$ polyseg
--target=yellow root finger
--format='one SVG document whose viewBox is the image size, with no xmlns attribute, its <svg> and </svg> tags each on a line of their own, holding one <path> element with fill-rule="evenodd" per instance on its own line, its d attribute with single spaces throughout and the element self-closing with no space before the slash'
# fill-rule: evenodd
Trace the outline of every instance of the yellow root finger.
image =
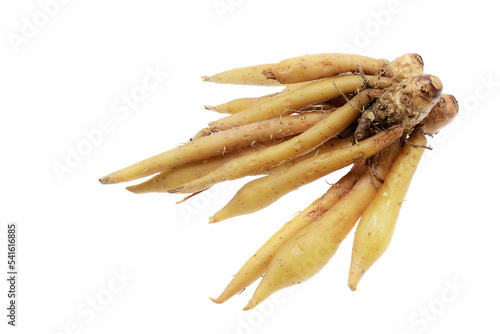
<svg viewBox="0 0 500 334">
<path fill-rule="evenodd" d="M 254 255 L 247 260 L 247 261 L 233 278 L 221 295 L 217 298 L 212 298 L 212 302 L 219 303 L 224 302 L 247 287 L 263 275 L 275 252 L 288 240 L 301 229 L 319 218 L 344 196 L 348 193 L 359 179 L 366 171 L 366 167 L 363 162 L 355 165 L 349 172 L 336 183 L 329 188 L 327 192 L 315 201 L 286 224 L 278 231 L 262 246 L 257 251 Z"/>
<path fill-rule="evenodd" d="M 272 166 L 261 170 L 255 173 L 255 175 L 268 175 L 275 174 L 287 171 L 291 167 L 302 161 L 313 158 L 318 155 L 338 149 L 341 149 L 349 147 L 353 145 L 353 139 L 354 138 L 350 137 L 346 139 L 339 139 L 333 138 L 329 140 L 312 151 L 306 154 L 297 157 L 291 160 L 285 162 L 277 166 Z"/>
<path fill-rule="evenodd" d="M 202 77 L 203 80 L 209 82 L 223 84 L 250 85 L 273 86 L 277 86 L 281 84 L 277 81 L 269 78 L 264 74 L 264 71 L 274 64 L 263 64 L 252 66 L 242 67 L 230 70 L 215 74 L 211 76 L 206 76 Z"/>
<path fill-rule="evenodd" d="M 366 159 L 380 151 L 400 138 L 404 130 L 403 125 L 390 130 L 381 132 L 374 136 L 348 148 L 332 150 L 302 161 L 294 165 L 280 173 L 276 173 L 252 181 L 244 185 L 229 202 L 227 205 L 210 218 L 210 223 L 218 222 L 236 216 L 252 213 L 262 209 L 273 203 L 286 194 L 304 185 L 314 181 L 334 171 L 347 166 L 357 161 Z"/>
<path fill-rule="evenodd" d="M 207 174 L 211 171 L 221 166 L 232 159 L 254 152 L 258 151 L 270 146 L 278 144 L 282 139 L 281 139 L 262 142 L 256 142 L 249 146 L 237 149 L 226 154 L 217 156 L 207 160 L 197 161 L 176 167 L 175 169 L 161 172 L 144 182 L 139 184 L 127 187 L 126 189 L 137 194 L 155 192 L 169 192 L 174 189 L 179 187 L 188 182 L 194 180 Z M 188 192 L 194 192 L 193 190 Z"/>
<path fill-rule="evenodd" d="M 269 94 L 261 97 L 247 98 L 241 98 L 235 99 L 225 103 L 214 106 L 205 106 L 206 109 L 220 113 L 229 114 L 234 114 L 246 109 L 258 103 L 267 98 L 277 95 L 277 93 Z"/>
<path fill-rule="evenodd" d="M 381 73 L 388 61 L 384 59 L 378 59 L 352 54 L 328 53 L 322 53 L 297 57 L 286 59 L 275 65 L 270 67 L 266 72 L 268 78 L 275 79 L 279 82 L 285 84 L 303 82 L 323 78 L 336 76 L 342 73 L 351 72 L 357 72 L 361 68 L 365 74 L 371 75 Z"/>
<path fill-rule="evenodd" d="M 319 121 L 325 118 L 327 114 L 319 112 L 282 117 L 252 124 L 220 132 L 189 142 L 158 155 L 147 159 L 101 178 L 100 182 L 104 184 L 109 184 L 133 180 L 177 167 L 195 161 L 204 160 L 219 155 L 224 154 L 234 149 L 251 145 L 254 141 L 265 141 L 271 138 L 280 138 L 303 132 L 311 127 Z"/>
<path fill-rule="evenodd" d="M 322 78 L 320 79 L 312 80 L 308 81 L 295 83 L 287 84 L 283 90 L 281 91 L 284 92 L 289 91 L 302 87 L 311 83 L 317 82 L 326 78 Z M 335 76 L 330 77 L 333 78 L 338 78 L 344 76 L 350 76 L 354 74 L 352 73 L 348 73 L 339 75 Z"/>
<path fill-rule="evenodd" d="M 278 95 L 280 93 L 275 93 L 273 94 L 269 94 L 261 97 L 249 98 L 240 98 L 215 106 L 205 106 L 205 109 L 220 113 L 231 114 L 235 114 L 254 106 L 265 99 Z M 291 110 L 287 114 L 291 114 L 296 112 L 300 113 L 314 111 L 331 111 L 332 108 L 342 106 L 346 102 L 344 97 L 341 96 L 343 104 L 339 105 L 338 99 L 331 103 L 328 101 L 308 105 L 298 110 Z M 192 141 L 202 137 L 210 135 L 214 132 L 218 131 L 218 129 L 212 129 L 208 127 L 202 129 L 193 136 Z"/>
<path fill-rule="evenodd" d="M 383 254 L 387 248 L 390 242 L 394 231 L 401 206 L 404 200 L 414 174 L 427 142 L 424 135 L 417 131 L 412 134 L 408 141 L 412 145 L 406 144 L 402 152 L 395 161 L 389 174 L 383 184 L 378 193 L 365 211 L 356 229 L 353 246 L 351 263 L 348 282 L 349 287 L 354 291 L 362 277 L 366 272 Z"/>
<path fill-rule="evenodd" d="M 184 185 L 183 188 L 188 189 L 196 189 L 202 186 L 208 186 L 223 181 L 236 179 L 245 176 L 254 174 L 260 170 L 273 166 L 276 166 L 286 161 L 307 153 L 314 149 L 339 133 L 358 118 L 360 114 L 359 110 L 370 103 L 373 98 L 380 95 L 380 90 L 364 90 L 351 100 L 350 104 L 347 104 L 329 114 L 326 118 L 319 122 L 303 133 L 295 137 L 280 144 L 265 149 L 233 160 L 213 171 L 205 176 Z"/>
<path fill-rule="evenodd" d="M 283 92 L 260 102 L 236 114 L 230 115 L 208 124 L 211 131 L 228 129 L 241 125 L 260 121 L 289 114 L 304 107 L 312 104 L 329 100 L 341 96 L 341 92 L 348 94 L 356 92 L 365 84 L 363 77 L 356 75 L 350 75 L 331 79 L 329 78 L 316 81 L 289 91 Z M 383 88 L 389 86 L 393 83 L 392 79 L 370 76 L 366 76 L 369 84 L 373 87 L 379 87 Z"/>
<path fill-rule="evenodd" d="M 276 251 L 265 273 L 252 298 L 243 310 L 248 310 L 256 306 L 272 294 L 283 288 L 306 281 L 322 269 L 335 253 L 340 244 L 346 237 L 377 192 L 369 173 L 365 173 L 349 192 L 319 219 L 304 227 Z M 387 175 L 391 165 L 400 149 L 399 143 L 394 143 L 384 154 L 380 163 L 377 167 L 377 174 L 383 178 Z"/>
</svg>

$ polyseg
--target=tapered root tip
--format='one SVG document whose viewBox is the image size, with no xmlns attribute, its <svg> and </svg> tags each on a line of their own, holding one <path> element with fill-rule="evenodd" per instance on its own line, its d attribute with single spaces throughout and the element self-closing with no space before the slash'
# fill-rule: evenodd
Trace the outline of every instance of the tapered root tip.
<svg viewBox="0 0 500 334">
<path fill-rule="evenodd" d="M 260 304 L 260 301 L 258 301 L 252 298 L 249 302 L 243 309 L 243 311 L 247 311 L 252 309 L 256 307 L 256 306 Z"/>
<path fill-rule="evenodd" d="M 133 193 L 138 193 L 137 188 L 137 186 L 135 185 L 133 186 L 129 186 L 125 188 L 127 190 Z"/>
<path fill-rule="evenodd" d="M 215 213 L 214 215 L 209 218 L 209 223 L 214 223 L 223 221 L 227 219 L 232 218 L 235 216 L 227 213 L 227 210 L 224 209 L 227 207 L 225 207 Z"/>
<path fill-rule="evenodd" d="M 349 282 L 348 285 L 351 290 L 352 291 L 356 291 L 357 289 L 357 282 Z"/>
<path fill-rule="evenodd" d="M 366 270 L 359 269 L 358 267 L 358 270 L 354 269 L 351 268 L 348 279 L 348 286 L 351 290 L 352 291 L 356 291 L 358 287 L 358 285 L 365 271 Z"/>
<path fill-rule="evenodd" d="M 206 81 L 210 81 L 211 77 L 209 76 L 201 76 L 202 80 L 205 82 Z"/>
<path fill-rule="evenodd" d="M 244 311 L 252 309 L 259 305 L 259 304 L 265 300 L 275 292 L 279 290 L 276 286 L 272 286 L 265 283 L 264 279 L 265 279 L 265 275 L 263 280 L 263 281 L 261 281 L 247 305 L 243 308 Z M 264 281 L 264 285 L 263 284 Z"/>
<path fill-rule="evenodd" d="M 215 106 L 210 106 L 204 105 L 204 107 L 206 110 L 215 111 L 216 111 L 216 110 Z"/>
<path fill-rule="evenodd" d="M 220 296 L 219 298 L 215 298 L 209 297 L 209 299 L 213 302 L 217 304 L 220 304 L 224 302 L 220 300 Z"/>
<path fill-rule="evenodd" d="M 101 184 L 110 184 L 111 182 L 111 178 L 108 176 L 107 176 L 100 178 L 99 181 Z"/>
</svg>

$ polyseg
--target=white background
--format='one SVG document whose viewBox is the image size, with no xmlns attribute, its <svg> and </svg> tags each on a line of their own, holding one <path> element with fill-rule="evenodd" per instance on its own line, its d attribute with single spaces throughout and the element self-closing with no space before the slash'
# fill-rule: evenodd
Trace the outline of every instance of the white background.
<svg viewBox="0 0 500 334">
<path fill-rule="evenodd" d="M 467 6 L 433 1 L 268 1 L 260 0 L 152 1 L 4 1 L 0 6 L 1 37 L 0 48 L 1 171 L 0 268 L 6 273 L 6 225 L 16 221 L 19 235 L 18 328 L 6 326 L 7 284 L 0 272 L 0 332 L 37 333 L 305 333 L 435 333 L 470 332 L 497 333 L 500 294 L 498 266 L 499 242 L 497 151 L 494 145 L 500 120 L 500 73 L 497 41 L 498 17 L 490 2 L 478 0 Z M 276 90 L 268 87 L 224 86 L 201 82 L 200 76 L 242 66 L 273 62 L 299 55 L 323 52 L 345 52 L 348 45 L 356 53 L 389 60 L 408 52 L 420 53 L 425 62 L 425 72 L 440 76 L 447 93 L 454 94 L 461 104 L 461 115 L 431 142 L 435 150 L 426 152 L 408 194 L 392 244 L 386 254 L 363 278 L 359 291 L 352 293 L 347 286 L 352 234 L 345 241 L 330 263 L 315 277 L 296 288 L 284 290 L 275 300 L 249 312 L 240 311 L 252 295 L 255 284 L 223 305 L 215 305 L 207 298 L 217 296 L 249 256 L 285 222 L 328 189 L 324 179 L 291 193 L 263 211 L 208 226 L 207 218 L 226 203 L 246 179 L 225 184 L 180 206 L 174 203 L 182 197 L 163 194 L 133 195 L 121 185 L 102 186 L 98 177 L 181 144 L 219 114 L 203 110 L 203 104 L 212 105 L 238 97 L 259 96 Z M 116 112 L 123 96 L 139 88 L 150 69 L 163 72 L 159 85 L 127 112 Z M 86 154 L 58 178 L 53 165 L 65 163 L 72 150 L 87 148 Z M 103 122 L 108 122 L 107 131 L 89 147 L 85 133 L 94 133 Z M 341 174 L 334 174 L 325 179 L 333 183 Z"/>
</svg>

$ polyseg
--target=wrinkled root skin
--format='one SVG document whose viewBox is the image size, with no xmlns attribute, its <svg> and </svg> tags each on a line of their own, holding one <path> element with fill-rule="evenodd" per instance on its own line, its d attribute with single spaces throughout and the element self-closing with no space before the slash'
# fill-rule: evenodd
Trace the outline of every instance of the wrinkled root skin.
<svg viewBox="0 0 500 334">
<path fill-rule="evenodd" d="M 441 94 L 443 86 L 439 78 L 432 75 L 420 75 L 387 88 L 377 101 L 374 104 L 371 110 L 373 113 L 373 121 L 385 128 L 395 125 L 401 124 L 410 130 L 424 119 L 438 100 Z"/>
<path fill-rule="evenodd" d="M 366 110 L 361 117 L 359 121 L 358 127 L 355 132 L 355 140 L 358 141 L 364 139 L 372 134 L 372 126 L 377 128 L 386 129 L 395 125 L 404 125 L 407 133 L 411 133 L 414 127 L 422 121 L 429 113 L 440 98 L 443 87 L 441 81 L 435 76 L 426 74 L 422 74 L 393 85 L 384 90 L 381 96 L 373 103 L 372 107 Z"/>
<path fill-rule="evenodd" d="M 406 79 L 423 74 L 424 63 L 421 56 L 415 53 L 407 53 L 397 58 L 388 64 L 385 71 L 384 75 L 389 78 L 391 78 L 396 81 L 400 82 Z"/>
</svg>

